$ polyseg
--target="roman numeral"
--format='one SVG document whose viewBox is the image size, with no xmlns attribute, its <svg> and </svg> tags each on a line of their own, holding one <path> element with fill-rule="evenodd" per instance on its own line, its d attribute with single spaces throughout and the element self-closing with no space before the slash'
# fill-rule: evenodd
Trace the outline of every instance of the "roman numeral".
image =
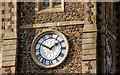
<svg viewBox="0 0 120 75">
<path fill-rule="evenodd" d="M 39 50 L 35 50 L 35 55 L 39 56 Z"/>
<path fill-rule="evenodd" d="M 45 66 L 46 63 L 46 59 L 43 58 L 42 62 Z"/>
<path fill-rule="evenodd" d="M 37 58 L 39 58 L 40 54 L 39 55 L 38 53 Z"/>
<path fill-rule="evenodd" d="M 53 64 L 52 60 L 49 60 L 49 65 L 52 65 Z"/>
<path fill-rule="evenodd" d="M 63 39 L 60 43 L 64 42 L 64 41 Z"/>
<path fill-rule="evenodd" d="M 40 48 L 40 44 L 38 42 L 35 47 L 35 49 L 39 49 Z"/>
<path fill-rule="evenodd" d="M 65 50 L 66 50 L 66 47 L 63 47 L 60 49 Z"/>
<path fill-rule="evenodd" d="M 39 60 L 43 57 L 39 56 L 38 59 Z"/>
<path fill-rule="evenodd" d="M 58 36 L 54 39 L 58 40 L 56 39 L 60 36 L 56 35 Z"/>
<path fill-rule="evenodd" d="M 35 52 L 39 52 L 39 49 L 36 49 Z"/>
<path fill-rule="evenodd" d="M 62 53 L 60 53 L 60 56 L 63 57 L 65 55 Z"/>
<path fill-rule="evenodd" d="M 37 57 L 38 61 L 39 60 L 42 58 L 40 54 L 38 54 Z"/>
<path fill-rule="evenodd" d="M 41 44 L 44 40 L 42 37 L 40 40 L 39 38 L 38 44 Z"/>
<path fill-rule="evenodd" d="M 60 61 L 56 58 L 54 59 L 58 62 Z"/>
<path fill-rule="evenodd" d="M 38 60 L 42 63 L 43 59 L 42 57 Z"/>
<path fill-rule="evenodd" d="M 52 38 L 52 34 L 49 34 L 49 38 Z"/>
<path fill-rule="evenodd" d="M 43 40 L 47 40 L 46 39 L 45 35 L 43 38 L 42 36 Z"/>
</svg>

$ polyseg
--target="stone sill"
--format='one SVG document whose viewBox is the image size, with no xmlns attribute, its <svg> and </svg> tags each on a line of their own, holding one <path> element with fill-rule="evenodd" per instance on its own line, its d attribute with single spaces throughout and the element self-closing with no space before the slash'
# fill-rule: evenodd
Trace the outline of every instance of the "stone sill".
<svg viewBox="0 0 120 75">
<path fill-rule="evenodd" d="M 62 8 L 50 8 L 46 9 L 38 11 L 38 15 L 40 13 L 49 13 L 60 12 L 64 12 L 64 9 Z"/>
<path fill-rule="evenodd" d="M 50 27 L 54 26 L 52 27 L 59 26 L 63 26 L 76 25 L 84 25 L 84 21 L 64 21 L 66 22 L 61 22 L 47 23 L 38 24 L 24 25 L 19 25 L 19 28 L 22 29 L 33 28 L 46 27 Z"/>
</svg>

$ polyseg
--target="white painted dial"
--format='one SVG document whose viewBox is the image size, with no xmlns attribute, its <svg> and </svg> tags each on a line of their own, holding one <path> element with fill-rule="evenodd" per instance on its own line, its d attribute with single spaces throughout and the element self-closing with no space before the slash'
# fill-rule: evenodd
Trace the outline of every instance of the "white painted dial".
<svg viewBox="0 0 120 75">
<path fill-rule="evenodd" d="M 61 50 L 61 46 L 59 42 L 60 41 L 58 41 L 54 39 L 50 39 L 52 38 L 45 40 L 41 45 L 40 50 L 41 48 L 40 52 L 42 56 L 43 57 L 47 59 L 48 60 L 53 60 L 54 59 L 60 54 Z M 44 47 L 43 45 L 50 47 L 48 48 Z M 56 46 L 56 44 L 57 44 L 57 45 Z"/>
</svg>

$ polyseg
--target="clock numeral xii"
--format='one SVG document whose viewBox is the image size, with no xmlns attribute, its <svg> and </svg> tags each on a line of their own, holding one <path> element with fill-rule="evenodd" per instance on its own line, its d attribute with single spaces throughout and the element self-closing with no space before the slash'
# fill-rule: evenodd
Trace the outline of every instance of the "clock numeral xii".
<svg viewBox="0 0 120 75">
<path fill-rule="evenodd" d="M 49 34 L 49 38 L 52 38 L 52 34 Z"/>
</svg>

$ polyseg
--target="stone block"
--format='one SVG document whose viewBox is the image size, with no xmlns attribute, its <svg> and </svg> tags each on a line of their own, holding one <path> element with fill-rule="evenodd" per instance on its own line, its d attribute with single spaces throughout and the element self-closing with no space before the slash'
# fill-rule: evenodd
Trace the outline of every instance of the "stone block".
<svg viewBox="0 0 120 75">
<path fill-rule="evenodd" d="M 13 56 L 3 56 L 2 58 L 2 62 L 11 61 L 15 61 L 16 56 L 15 55 Z"/>
<path fill-rule="evenodd" d="M 3 46 L 3 51 L 6 50 L 16 50 L 17 46 L 15 45 L 6 45 L 8 46 Z"/>
<path fill-rule="evenodd" d="M 6 14 L 6 18 L 10 18 L 10 14 L 8 14 L 10 13 Z"/>
<path fill-rule="evenodd" d="M 5 40 L 3 41 L 3 45 L 16 45 L 17 41 L 18 40 L 14 39 L 12 40 Z"/>
<path fill-rule="evenodd" d="M 85 50 L 96 49 L 96 44 L 83 44 L 82 46 L 82 50 Z"/>
<path fill-rule="evenodd" d="M 95 73 L 93 74 L 97 73 L 96 70 L 97 69 L 92 69 L 91 68 L 90 73 Z"/>
<path fill-rule="evenodd" d="M 2 68 L 0 68 L 0 75 L 2 75 Z"/>
<path fill-rule="evenodd" d="M 82 60 L 96 60 L 96 55 L 82 55 Z"/>
<path fill-rule="evenodd" d="M 83 31 L 83 33 L 88 33 L 93 32 L 97 32 L 96 24 L 91 25 L 88 23 L 87 25 L 87 22 L 84 26 Z"/>
<path fill-rule="evenodd" d="M 83 39 L 86 39 L 87 37 L 87 33 L 83 33 Z"/>
<path fill-rule="evenodd" d="M 16 39 L 17 38 L 17 34 L 14 32 L 5 32 L 5 34 L 3 38 L 4 40 L 9 39 Z"/>
<path fill-rule="evenodd" d="M 87 61 L 82 61 L 82 73 L 84 73 L 88 72 L 88 66 L 86 64 L 89 62 Z"/>
<path fill-rule="evenodd" d="M 13 75 L 15 74 L 15 67 L 11 67 L 11 72 L 12 70 Z"/>
<path fill-rule="evenodd" d="M 16 55 L 16 50 L 5 50 L 2 52 L 2 56 L 5 56 Z"/>
<path fill-rule="evenodd" d="M 2 63 L 0 59 L 0 70 L 2 67 Z"/>
<path fill-rule="evenodd" d="M 87 39 L 83 39 L 82 43 L 85 44 L 92 44 L 96 42 L 95 40 L 97 39 L 93 38 L 85 38 Z"/>
<path fill-rule="evenodd" d="M 82 55 L 92 55 L 96 54 L 96 49 L 92 49 L 88 50 L 82 50 Z"/>
<path fill-rule="evenodd" d="M 96 33 L 87 33 L 87 38 L 94 38 L 96 35 Z"/>
<path fill-rule="evenodd" d="M 5 73 L 5 68 L 2 68 L 2 74 L 8 73 L 6 71 Z"/>
<path fill-rule="evenodd" d="M 96 69 L 96 61 L 94 60 L 95 61 L 91 61 L 92 68 L 95 69 Z"/>
<path fill-rule="evenodd" d="M 2 30 L 0 30 L 0 43 L 2 40 Z"/>
<path fill-rule="evenodd" d="M 9 61 L 5 62 L 2 62 L 2 67 L 9 66 L 15 66 L 15 61 Z"/>
<path fill-rule="evenodd" d="M 2 51 L 2 46 L 3 48 L 2 44 L 3 45 L 1 41 L 0 43 L 0 54 Z"/>
<path fill-rule="evenodd" d="M 0 52 L 0 69 L 2 65 L 2 54 Z"/>
<path fill-rule="evenodd" d="M 4 43 L 0 42 L 0 48 L 2 48 L 3 44 Z"/>
</svg>

